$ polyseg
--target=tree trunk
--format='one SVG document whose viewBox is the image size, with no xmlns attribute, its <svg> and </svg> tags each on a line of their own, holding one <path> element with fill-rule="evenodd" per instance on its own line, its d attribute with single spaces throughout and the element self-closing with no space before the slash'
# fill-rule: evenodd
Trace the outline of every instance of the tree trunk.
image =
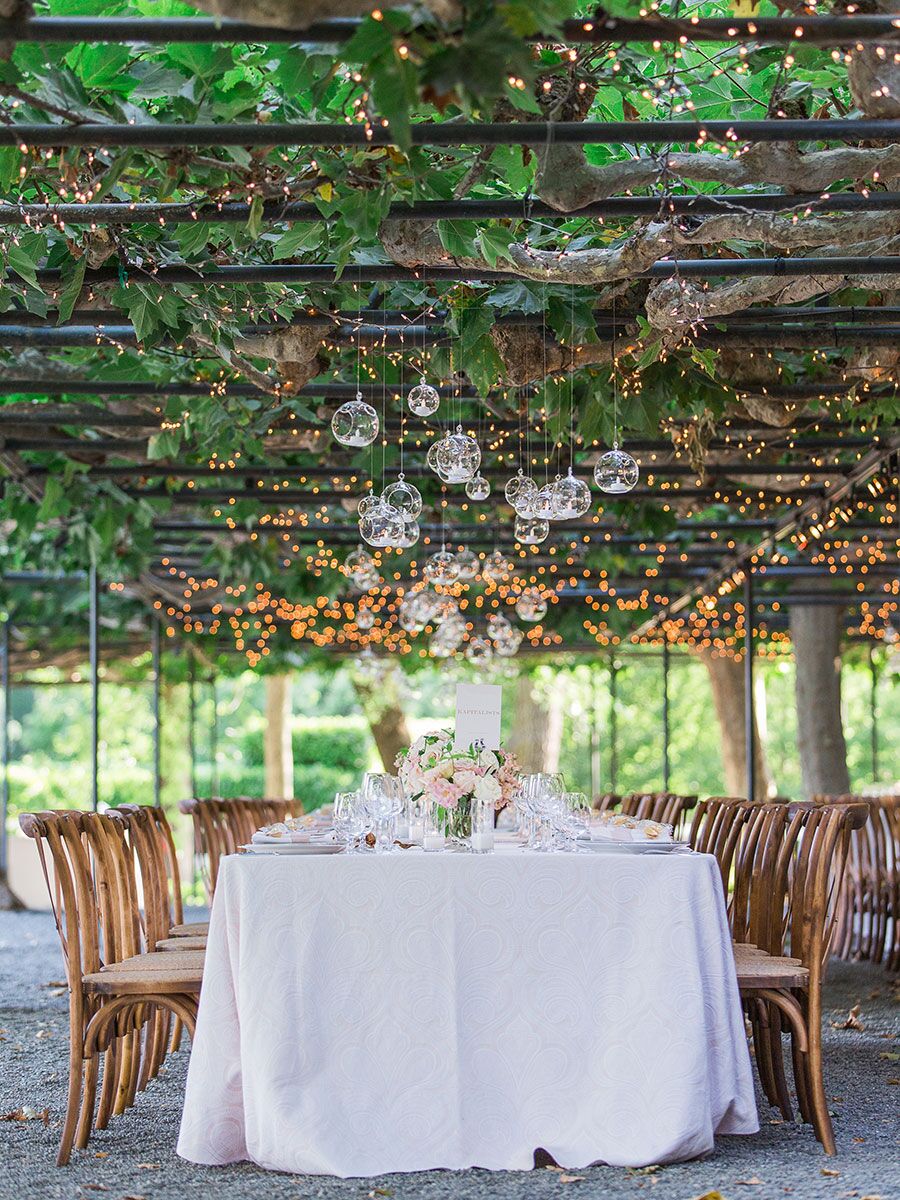
<svg viewBox="0 0 900 1200">
<path fill-rule="evenodd" d="M 6 871 L 0 872 L 0 911 L 19 911 L 24 907 L 21 902 L 9 886 Z"/>
<path fill-rule="evenodd" d="M 275 799 L 292 799 L 294 791 L 291 722 L 292 709 L 291 698 L 291 675 L 265 675 L 265 711 L 264 752 L 265 797 Z"/>
<path fill-rule="evenodd" d="M 517 755 L 522 770 L 526 773 L 545 771 L 558 771 L 563 728 L 562 696 L 558 688 L 551 691 L 548 704 L 544 706 L 535 694 L 534 680 L 526 671 L 517 677 L 516 686 L 515 714 L 510 739 L 510 749 Z"/>
<path fill-rule="evenodd" d="M 354 685 L 360 704 L 369 726 L 385 771 L 392 774 L 396 771 L 395 761 L 398 754 L 409 747 L 413 741 L 401 701 L 400 682 L 395 668 L 391 667 L 376 679 L 354 676 Z"/>
<path fill-rule="evenodd" d="M 795 687 L 797 714 L 798 746 L 804 792 L 807 800 L 817 794 L 839 795 L 850 792 L 850 785 L 841 712 L 841 657 L 840 640 L 844 617 L 844 608 L 832 605 L 791 605 L 789 617 L 795 664 Z"/>
<path fill-rule="evenodd" d="M 745 797 L 747 788 L 747 765 L 745 719 L 744 665 L 742 661 L 704 649 L 698 652 L 707 667 L 720 731 L 720 742 L 724 772 L 724 794 Z M 773 793 L 772 779 L 759 722 L 755 715 L 755 799 L 765 799 Z"/>
</svg>

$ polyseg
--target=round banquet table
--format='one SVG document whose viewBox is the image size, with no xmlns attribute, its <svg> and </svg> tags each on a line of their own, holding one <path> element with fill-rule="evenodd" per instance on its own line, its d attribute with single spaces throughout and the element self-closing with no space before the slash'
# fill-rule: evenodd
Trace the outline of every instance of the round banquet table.
<svg viewBox="0 0 900 1200">
<path fill-rule="evenodd" d="M 193 1162 L 216 1165 L 247 1159 L 272 1170 L 351 1177 L 439 1168 L 528 1169 L 539 1146 L 567 1169 L 599 1162 L 632 1167 L 690 1158 L 712 1150 L 716 1133 L 752 1133 L 758 1129 L 752 1077 L 719 874 L 710 855 L 542 854 L 509 847 L 490 855 L 404 851 L 389 855 L 229 856 L 220 865 L 211 919 L 195 1040 L 192 1048 L 178 1153 Z"/>
</svg>

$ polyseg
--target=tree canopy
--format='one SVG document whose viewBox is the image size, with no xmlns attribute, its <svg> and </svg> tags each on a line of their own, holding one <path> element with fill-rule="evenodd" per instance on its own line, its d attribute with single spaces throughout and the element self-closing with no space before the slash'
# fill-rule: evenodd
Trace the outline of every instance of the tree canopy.
<svg viewBox="0 0 900 1200">
<path fill-rule="evenodd" d="M 851 633 L 884 639 L 896 608 L 897 282 L 900 277 L 900 43 L 896 29 L 858 39 L 817 29 L 802 6 L 655 3 L 649 15 L 625 0 L 599 11 L 559 0 L 427 4 L 380 11 L 361 4 L 209 4 L 213 13 L 280 26 L 270 37 L 240 38 L 225 25 L 206 40 L 169 40 L 151 21 L 204 18 L 180 2 L 51 0 L 0 29 L 2 330 L 0 370 L 1 564 L 11 612 L 30 604 L 36 628 L 59 616 L 59 588 L 23 587 L 16 573 L 97 571 L 171 630 L 243 651 L 252 662 L 300 643 L 312 651 L 381 646 L 412 660 L 427 654 L 435 619 L 404 629 L 400 600 L 421 587 L 423 562 L 442 546 L 505 559 L 509 569 L 438 587 L 463 613 L 457 653 L 484 639 L 486 614 L 505 612 L 535 649 L 579 648 L 661 636 L 733 652 L 746 633 L 740 581 L 754 567 L 766 592 L 757 632 L 778 643 L 789 598 L 825 588 L 846 591 Z M 599 456 L 617 441 L 640 462 L 639 484 L 621 499 L 597 491 L 583 516 L 552 523 L 546 541 L 517 537 L 503 485 L 521 468 L 541 485 L 572 471 L 589 483 Z M 356 504 L 402 472 L 423 494 L 417 543 L 378 551 L 364 588 L 342 566 L 358 541 Z M 477 441 L 490 496 L 480 501 L 428 469 L 425 452 L 458 426 Z M 332 438 L 332 414 L 360 390 L 381 424 L 374 444 L 354 450 Z M 133 35 L 42 41 L 43 17 L 145 20 Z M 421 380 L 440 390 L 440 408 L 427 419 L 410 413 L 406 394 Z M 550 608 L 538 620 L 517 621 L 516 602 L 535 589 Z M 765 38 L 746 25 L 772 17 Z M 836 23 L 861 7 L 835 5 Z"/>
</svg>

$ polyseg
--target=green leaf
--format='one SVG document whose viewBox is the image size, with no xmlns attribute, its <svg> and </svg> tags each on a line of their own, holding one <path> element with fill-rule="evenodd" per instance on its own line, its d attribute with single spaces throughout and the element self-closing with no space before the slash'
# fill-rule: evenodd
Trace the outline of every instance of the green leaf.
<svg viewBox="0 0 900 1200">
<path fill-rule="evenodd" d="M 77 259 L 71 256 L 63 263 L 62 270 L 63 287 L 59 295 L 58 310 L 58 324 L 62 324 L 70 318 L 83 286 L 87 261 L 87 256 L 83 255 Z"/>
<path fill-rule="evenodd" d="M 510 261 L 509 246 L 515 239 L 511 231 L 508 227 L 500 225 L 482 228 L 478 236 L 478 240 L 483 256 L 493 268 L 501 259 Z"/>
<path fill-rule="evenodd" d="M 437 225 L 437 230 L 442 245 L 453 258 L 473 257 L 477 254 L 476 242 L 479 232 L 478 228 L 474 221 L 464 220 L 438 220 Z"/>
<path fill-rule="evenodd" d="M 327 240 L 325 227 L 322 222 L 298 222 L 275 242 L 273 249 L 273 257 L 277 260 L 291 259 L 298 253 L 323 247 Z"/>
<path fill-rule="evenodd" d="M 10 242 L 7 248 L 7 263 L 10 269 L 32 286 L 37 286 L 36 271 L 36 258 L 31 257 L 24 238 L 18 243 Z"/>
<path fill-rule="evenodd" d="M 264 201 L 262 195 L 257 193 L 251 202 L 247 225 L 248 234 L 255 239 L 258 238 L 262 228 L 262 224 L 264 208 Z"/>
<path fill-rule="evenodd" d="M 68 511 L 67 494 L 60 479 L 50 475 L 46 481 L 44 488 L 44 495 L 38 511 L 38 518 L 41 522 L 62 516 Z"/>
<path fill-rule="evenodd" d="M 378 117 L 388 121 L 388 131 L 394 144 L 404 150 L 411 145 L 410 113 L 417 99 L 417 75 L 415 67 L 408 59 L 402 58 L 391 49 L 370 61 L 369 67 L 372 83 L 371 91 L 374 109 Z"/>
</svg>

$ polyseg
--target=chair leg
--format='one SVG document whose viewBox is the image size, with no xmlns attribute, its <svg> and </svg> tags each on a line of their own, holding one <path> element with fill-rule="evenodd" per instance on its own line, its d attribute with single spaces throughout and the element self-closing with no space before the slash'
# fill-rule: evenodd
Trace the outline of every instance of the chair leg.
<svg viewBox="0 0 900 1200">
<path fill-rule="evenodd" d="M 765 1003 L 757 998 L 752 1007 L 751 1021 L 757 1070 L 763 1090 L 770 1105 L 774 1107 L 777 1103 L 777 1096 L 774 1075 L 772 1070 L 768 1012 Z"/>
<path fill-rule="evenodd" d="M 65 1166 L 69 1162 L 75 1134 L 81 1100 L 85 1065 L 80 1040 L 82 1031 L 71 1030 L 69 1073 L 66 1111 L 57 1159 L 57 1166 Z M 76 1036 L 79 1040 L 76 1044 Z"/>
<path fill-rule="evenodd" d="M 784 1048 L 782 1038 L 782 1014 L 778 1009 L 773 1007 L 769 1014 L 769 1055 L 779 1110 L 784 1120 L 793 1121 L 793 1112 L 784 1069 Z"/>
<path fill-rule="evenodd" d="M 103 1130 L 107 1128 L 112 1111 L 118 1076 L 119 1041 L 118 1037 L 112 1037 L 103 1057 L 102 1083 L 100 1089 L 100 1095 L 95 1124 L 96 1130 Z"/>
<path fill-rule="evenodd" d="M 182 1030 L 183 1028 L 181 1020 L 176 1017 L 173 1023 L 169 1051 L 171 1053 L 175 1053 L 180 1049 Z"/>
<path fill-rule="evenodd" d="M 100 1061 L 98 1052 L 94 1051 L 88 1058 L 85 1063 L 83 1095 L 75 1139 L 75 1144 L 78 1149 L 85 1149 L 88 1143 L 92 1127 Z"/>
<path fill-rule="evenodd" d="M 812 1111 L 812 1121 L 816 1134 L 826 1153 L 831 1156 L 836 1155 L 836 1147 L 824 1084 L 821 1035 L 821 1013 L 818 1006 L 810 996 L 807 1005 L 807 1026 L 809 1043 L 808 1062 L 809 1088 Z"/>
</svg>

